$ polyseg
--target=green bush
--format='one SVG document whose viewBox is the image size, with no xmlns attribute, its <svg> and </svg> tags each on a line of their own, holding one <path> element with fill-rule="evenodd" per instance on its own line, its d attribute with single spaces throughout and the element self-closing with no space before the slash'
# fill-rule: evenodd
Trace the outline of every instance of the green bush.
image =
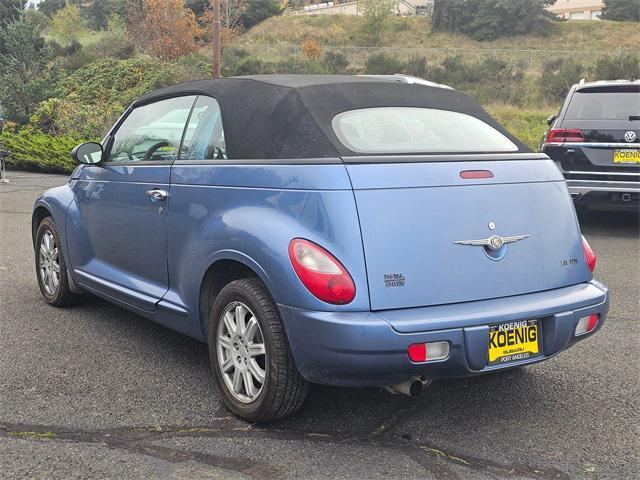
<svg viewBox="0 0 640 480">
<path fill-rule="evenodd" d="M 428 69 L 427 68 L 427 60 L 425 56 L 421 55 L 411 55 L 408 60 L 406 65 L 403 70 L 403 74 L 404 73 L 418 77 L 426 77 Z"/>
<path fill-rule="evenodd" d="M 427 69 L 426 77 L 430 80 L 449 85 L 457 89 L 468 91 L 482 103 L 503 102 L 520 105 L 524 101 L 522 93 L 522 83 L 524 76 L 522 68 L 513 65 L 500 59 L 488 58 L 478 62 L 466 62 L 459 56 L 447 57 L 441 64 Z"/>
<path fill-rule="evenodd" d="M 71 75 L 64 81 L 62 86 L 66 95 L 71 95 L 80 102 L 89 105 L 102 102 L 126 105 L 149 91 L 180 82 L 182 78 L 181 73 L 176 64 L 163 61 L 146 56 L 140 56 L 134 58 L 122 60 L 107 58 L 97 60 L 80 69 Z"/>
<path fill-rule="evenodd" d="M 346 56 L 341 53 L 337 52 L 327 51 L 324 56 L 323 63 L 327 73 L 340 74 L 344 74 L 346 70 L 349 65 L 349 61 L 347 60 Z"/>
<path fill-rule="evenodd" d="M 381 75 L 398 73 L 404 70 L 405 64 L 394 56 L 387 55 L 383 53 L 374 53 L 376 54 L 369 55 L 365 64 L 365 74 L 376 74 Z"/>
<path fill-rule="evenodd" d="M 586 69 L 583 64 L 576 60 L 570 59 L 553 59 L 545 62 L 543 66 L 542 74 L 539 81 L 542 94 L 545 99 L 551 101 L 560 101 L 565 98 L 571 86 L 586 76 Z"/>
<path fill-rule="evenodd" d="M 627 55 L 614 56 L 604 57 L 597 60 L 594 68 L 593 79 L 598 80 L 629 79 L 632 78 L 640 78 L 640 60 L 637 56 Z"/>
<path fill-rule="evenodd" d="M 40 171 L 51 173 L 69 173 L 76 167 L 70 155 L 71 150 L 82 140 L 75 136 L 52 136 L 28 127 L 23 127 L 17 134 L 6 132 L 0 134 L 0 146 L 11 151 L 11 155 L 5 160 L 9 168 Z"/>
<path fill-rule="evenodd" d="M 40 103 L 30 118 L 30 124 L 48 134 L 72 134 L 83 137 L 101 137 L 132 101 L 153 90 L 185 80 L 185 70 L 175 63 L 169 63 L 143 56 L 131 59 L 121 60 L 106 58 L 97 60 L 86 65 L 61 81 L 59 94 Z"/>
</svg>

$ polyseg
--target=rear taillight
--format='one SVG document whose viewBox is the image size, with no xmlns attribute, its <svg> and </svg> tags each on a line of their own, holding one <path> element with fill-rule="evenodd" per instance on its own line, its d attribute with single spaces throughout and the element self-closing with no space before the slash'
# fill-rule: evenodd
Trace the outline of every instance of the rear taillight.
<svg viewBox="0 0 640 480">
<path fill-rule="evenodd" d="M 546 142 L 581 142 L 585 141 L 585 137 L 581 130 L 577 129 L 551 129 L 547 134 Z"/>
<path fill-rule="evenodd" d="M 301 239 L 293 239 L 289 246 L 289 255 L 294 269 L 303 284 L 317 298 L 330 304 L 347 304 L 355 298 L 355 285 L 348 272 L 336 258 L 323 248 L 307 240 Z"/>
<path fill-rule="evenodd" d="M 594 272 L 596 265 L 597 260 L 596 256 L 594 252 L 591 248 L 586 239 L 582 235 L 582 243 L 585 257 L 587 265 L 590 271 Z"/>
</svg>

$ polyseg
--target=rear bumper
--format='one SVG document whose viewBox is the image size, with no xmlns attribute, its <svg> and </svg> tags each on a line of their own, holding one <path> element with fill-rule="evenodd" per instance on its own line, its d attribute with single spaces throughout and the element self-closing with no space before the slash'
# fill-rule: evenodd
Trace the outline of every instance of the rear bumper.
<svg viewBox="0 0 640 480">
<path fill-rule="evenodd" d="M 622 182 L 601 180 L 603 181 L 567 179 L 567 182 L 569 190 L 572 195 L 581 195 L 594 192 L 619 193 L 640 193 L 640 182 Z"/>
<path fill-rule="evenodd" d="M 569 191 L 576 205 L 587 205 L 594 208 L 600 208 L 610 210 L 629 210 L 636 211 L 640 205 L 640 182 L 601 181 L 568 179 L 567 182 Z"/>
<path fill-rule="evenodd" d="M 475 375 L 524 364 L 535 363 L 552 357 L 600 329 L 608 310 L 608 288 L 595 281 L 550 291 L 506 298 L 439 306 L 375 312 L 324 312 L 303 310 L 283 305 L 279 306 L 296 364 L 303 377 L 314 383 L 342 386 L 383 386 L 398 383 L 417 375 L 432 379 Z M 535 318 L 540 320 L 541 330 L 542 356 L 505 365 L 487 366 L 488 336 L 490 324 Z M 449 341 L 450 353 L 447 359 L 433 363 L 415 364 L 410 361 L 406 352 L 409 344 L 436 341 Z M 590 333 L 576 337 L 574 331 L 579 318 L 598 312 L 601 317 L 596 328 Z"/>
</svg>

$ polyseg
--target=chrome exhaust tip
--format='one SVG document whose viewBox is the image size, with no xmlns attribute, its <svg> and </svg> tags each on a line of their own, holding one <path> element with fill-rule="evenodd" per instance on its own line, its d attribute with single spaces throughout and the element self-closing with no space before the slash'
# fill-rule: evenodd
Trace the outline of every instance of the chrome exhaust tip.
<svg viewBox="0 0 640 480">
<path fill-rule="evenodd" d="M 425 387 L 431 383 L 431 380 L 429 380 L 424 377 L 412 377 L 412 378 L 403 382 L 397 384 L 386 386 L 386 390 L 393 394 L 401 394 L 416 398 L 421 396 Z"/>
</svg>

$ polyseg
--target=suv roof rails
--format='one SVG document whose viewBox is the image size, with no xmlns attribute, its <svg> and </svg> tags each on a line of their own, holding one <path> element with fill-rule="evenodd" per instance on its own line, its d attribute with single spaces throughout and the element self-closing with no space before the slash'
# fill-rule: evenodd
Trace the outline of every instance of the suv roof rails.
<svg viewBox="0 0 640 480">
<path fill-rule="evenodd" d="M 626 79 L 600 80 L 586 82 L 585 79 L 581 79 L 578 84 L 574 85 L 580 87 L 584 86 L 588 87 L 590 86 L 605 85 L 612 85 L 622 83 L 629 83 L 629 82 L 633 83 L 640 82 L 640 79 L 638 79 L 633 76 L 630 77 L 632 78 Z"/>
</svg>

